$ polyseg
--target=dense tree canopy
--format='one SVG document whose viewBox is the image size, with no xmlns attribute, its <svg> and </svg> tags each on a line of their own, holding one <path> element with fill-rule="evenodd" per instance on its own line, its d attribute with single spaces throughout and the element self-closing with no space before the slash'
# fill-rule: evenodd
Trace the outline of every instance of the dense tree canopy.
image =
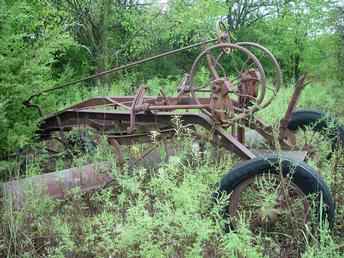
<svg viewBox="0 0 344 258">
<path fill-rule="evenodd" d="M 344 72 L 342 63 L 343 49 L 343 7 L 337 1 L 327 0 L 277 0 L 272 1 L 240 0 L 169 0 L 167 8 L 161 9 L 158 1 L 86 0 L 45 0 L 2 0 L 0 7 L 0 38 L 0 82 L 1 86 L 0 109 L 0 150 L 4 154 L 30 142 L 38 116 L 33 110 L 25 109 L 21 102 L 33 93 L 56 84 L 97 72 L 131 61 L 185 45 L 214 36 L 215 21 L 221 16 L 225 16 L 233 36 L 233 41 L 246 40 L 258 42 L 270 48 L 279 60 L 287 80 L 296 80 L 304 71 L 321 81 L 332 80 Z M 116 83 L 126 77 L 133 86 L 124 91 L 130 92 L 137 82 L 157 77 L 179 76 L 188 70 L 198 50 L 193 50 L 174 57 L 140 67 L 130 74 L 121 74 L 86 83 L 87 87 L 102 87 Z M 61 91 L 37 100 L 44 106 L 46 111 L 55 110 L 56 106 L 63 104 L 66 98 L 76 94 L 76 90 L 67 92 Z"/>
</svg>

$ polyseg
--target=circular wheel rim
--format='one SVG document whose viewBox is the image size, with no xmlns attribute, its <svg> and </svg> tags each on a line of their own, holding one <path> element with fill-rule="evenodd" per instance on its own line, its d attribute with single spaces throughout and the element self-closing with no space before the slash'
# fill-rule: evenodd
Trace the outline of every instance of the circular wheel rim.
<svg viewBox="0 0 344 258">
<path fill-rule="evenodd" d="M 271 103 L 273 99 L 277 94 L 280 88 L 283 83 L 283 75 L 279 64 L 277 60 L 273 54 L 266 48 L 259 44 L 251 42 L 238 42 L 237 45 L 242 46 L 246 48 L 251 48 L 260 50 L 267 58 L 270 61 L 274 68 L 275 72 L 274 71 L 273 90 L 272 88 L 273 95 L 261 104 L 261 108 L 264 108 L 271 104 Z"/>
<path fill-rule="evenodd" d="M 202 58 L 210 51 L 214 49 L 231 49 L 230 53 L 233 49 L 238 50 L 243 53 L 248 57 L 248 60 L 252 60 L 258 69 L 258 71 L 260 74 L 260 79 L 259 92 L 257 97 L 253 106 L 244 113 L 248 115 L 261 109 L 260 105 L 264 100 L 266 84 L 266 79 L 265 72 L 260 62 L 256 56 L 252 52 L 245 48 L 236 44 L 226 43 L 220 43 L 207 48 L 198 55 L 195 60 L 191 68 L 190 73 L 189 80 L 190 86 L 190 91 L 191 95 L 197 104 L 201 104 L 196 94 L 197 90 L 194 85 L 193 80 L 195 76 L 198 66 Z M 200 109 L 205 113 L 210 116 L 212 116 L 210 112 L 205 109 Z"/>
<path fill-rule="evenodd" d="M 239 215 L 241 200 L 242 202 L 242 194 L 258 179 L 266 174 L 261 174 L 247 179 L 240 183 L 233 191 L 229 199 L 230 204 L 228 208 L 228 212 L 231 219 L 231 223 L 237 219 Z M 300 188 L 291 182 L 288 182 L 288 197 L 295 197 L 296 196 L 301 197 L 301 201 L 303 213 L 302 227 L 295 226 L 296 232 L 291 239 L 299 239 L 304 237 L 304 234 L 300 231 L 300 228 L 304 228 L 305 224 L 307 224 L 309 217 L 310 205 L 305 195 Z M 276 209 L 276 213 L 272 215 L 272 219 L 270 220 L 263 221 L 263 219 L 258 217 L 254 217 L 249 220 L 250 225 L 250 229 L 256 233 L 262 233 L 262 229 L 268 230 L 270 227 L 274 228 L 274 225 L 269 223 L 274 223 L 278 220 L 280 215 Z M 295 244 L 291 240 L 292 246 L 287 245 L 290 242 L 286 241 L 279 242 L 280 247 L 289 249 L 280 251 L 283 252 L 287 252 L 291 247 L 291 251 L 295 249 Z M 279 192 L 277 198 L 276 202 L 280 205 L 279 209 L 282 208 L 289 208 L 284 206 L 291 204 L 280 198 L 283 192 Z M 268 237 L 273 237 L 277 238 L 281 235 L 288 236 L 292 236 L 287 234 L 286 235 L 287 230 L 283 232 L 281 229 L 281 233 L 273 232 L 266 232 Z M 280 176 L 275 174 L 272 176 L 280 180 Z M 289 187 L 291 187 L 293 195 L 291 196 L 290 195 Z M 241 209 L 247 213 L 247 208 L 245 207 Z M 279 190 L 283 191 L 283 187 Z M 301 223 L 301 220 L 296 221 Z M 260 211 L 259 209 L 254 211 Z"/>
</svg>

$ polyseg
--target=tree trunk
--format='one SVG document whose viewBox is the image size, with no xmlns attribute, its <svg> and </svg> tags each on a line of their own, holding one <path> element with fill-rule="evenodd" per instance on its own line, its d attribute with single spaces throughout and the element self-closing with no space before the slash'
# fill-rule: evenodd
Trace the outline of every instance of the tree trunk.
<svg viewBox="0 0 344 258">
<path fill-rule="evenodd" d="M 110 56 L 108 44 L 109 30 L 110 25 L 111 21 L 110 16 L 113 9 L 113 0 L 103 0 L 101 3 L 100 11 L 99 24 L 98 28 L 100 33 L 99 32 L 98 46 L 96 60 L 96 73 L 102 72 L 109 68 L 111 64 L 110 63 Z M 109 76 L 104 76 L 99 78 L 97 82 L 97 86 L 105 85 L 110 85 L 110 80 Z"/>
<path fill-rule="evenodd" d="M 301 59 L 299 54 L 296 54 L 294 57 L 294 66 L 293 64 L 294 68 L 293 66 L 294 69 L 293 70 L 295 83 L 296 82 L 299 80 L 300 76 L 300 61 Z"/>
</svg>

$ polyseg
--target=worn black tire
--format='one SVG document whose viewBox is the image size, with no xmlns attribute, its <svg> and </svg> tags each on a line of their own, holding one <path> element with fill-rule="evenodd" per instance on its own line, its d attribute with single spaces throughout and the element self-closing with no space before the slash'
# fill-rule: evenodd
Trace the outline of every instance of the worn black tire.
<svg viewBox="0 0 344 258">
<path fill-rule="evenodd" d="M 308 127 L 312 128 L 312 130 L 319 132 L 331 140 L 332 144 L 332 150 L 336 149 L 344 146 L 344 128 L 340 126 L 338 122 L 333 118 L 327 114 L 319 111 L 313 110 L 299 110 L 294 112 L 293 112 L 290 120 L 288 124 L 288 129 L 292 131 L 296 131 L 300 129 L 304 130 Z"/>
<path fill-rule="evenodd" d="M 325 214 L 331 228 L 333 227 L 335 219 L 335 205 L 329 189 L 321 176 L 304 162 L 296 162 L 287 158 L 282 157 L 275 155 L 269 155 L 269 156 L 257 158 L 243 163 L 234 168 L 221 179 L 219 186 L 218 191 L 214 193 L 214 197 L 217 199 L 223 194 L 229 194 L 240 184 L 244 181 L 252 177 L 266 173 L 272 173 L 279 174 L 279 168 L 281 163 L 282 172 L 284 176 L 291 176 L 291 181 L 307 196 L 316 193 L 321 193 L 323 198 L 322 202 L 318 202 L 316 211 L 321 211 Z M 228 206 L 224 208 L 224 217 L 228 219 Z M 321 203 L 323 203 L 323 207 L 320 207 Z"/>
</svg>

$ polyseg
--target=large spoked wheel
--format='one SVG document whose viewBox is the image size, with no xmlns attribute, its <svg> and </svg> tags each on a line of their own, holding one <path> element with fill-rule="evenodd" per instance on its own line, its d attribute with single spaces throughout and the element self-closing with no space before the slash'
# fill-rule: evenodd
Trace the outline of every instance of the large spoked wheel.
<svg viewBox="0 0 344 258">
<path fill-rule="evenodd" d="M 266 80 L 264 69 L 258 59 L 247 49 L 238 45 L 227 43 L 221 43 L 207 48 L 195 59 L 190 72 L 189 81 L 191 94 L 197 104 L 201 104 L 200 97 L 205 96 L 210 97 L 211 101 L 211 108 L 201 110 L 205 113 L 216 117 L 220 120 L 233 119 L 235 113 L 248 114 L 259 110 L 265 94 Z M 208 79 L 200 82 L 200 77 L 204 77 L 204 70 L 208 70 Z M 199 74 L 199 70 L 203 72 Z"/>
<path fill-rule="evenodd" d="M 238 225 L 239 221 L 243 221 L 247 223 L 253 233 L 262 237 L 267 250 L 278 250 L 278 254 L 273 254 L 273 256 L 284 257 L 298 257 L 304 250 L 307 233 L 314 228 L 320 220 L 326 217 L 330 226 L 333 226 L 334 220 L 334 203 L 329 190 L 321 177 L 312 169 L 304 163 L 295 164 L 291 160 L 280 158 L 277 156 L 268 156 L 268 157 L 251 160 L 241 165 L 236 167 L 221 179 L 219 190 L 216 194 L 217 197 L 222 194 L 229 194 L 229 204 L 225 206 L 224 213 L 228 227 L 234 229 Z"/>
<path fill-rule="evenodd" d="M 250 42 L 236 42 L 235 44 L 243 47 L 247 49 L 253 53 L 261 62 L 264 66 L 269 68 L 265 70 L 267 78 L 272 79 L 271 84 L 267 85 L 266 89 L 267 93 L 263 103 L 260 104 L 261 108 L 268 106 L 276 95 L 280 88 L 283 83 L 283 76 L 278 62 L 272 53 L 266 48 L 256 43 Z M 231 40 L 230 35 L 231 37 L 230 29 L 227 22 L 226 17 L 221 17 L 217 23 L 216 30 L 219 37 L 220 41 L 231 43 L 230 40 Z"/>
<path fill-rule="evenodd" d="M 265 96 L 264 101 L 261 105 L 261 109 L 269 105 L 273 99 L 277 94 L 280 88 L 283 83 L 283 77 L 282 72 L 280 66 L 278 62 L 272 53 L 266 48 L 256 43 L 250 42 L 237 42 L 236 44 L 240 46 L 244 47 L 250 50 L 255 56 L 259 58 L 264 66 L 270 69 L 265 70 L 267 78 L 271 78 L 271 86 L 269 81 L 266 87 L 266 92 Z"/>
</svg>

